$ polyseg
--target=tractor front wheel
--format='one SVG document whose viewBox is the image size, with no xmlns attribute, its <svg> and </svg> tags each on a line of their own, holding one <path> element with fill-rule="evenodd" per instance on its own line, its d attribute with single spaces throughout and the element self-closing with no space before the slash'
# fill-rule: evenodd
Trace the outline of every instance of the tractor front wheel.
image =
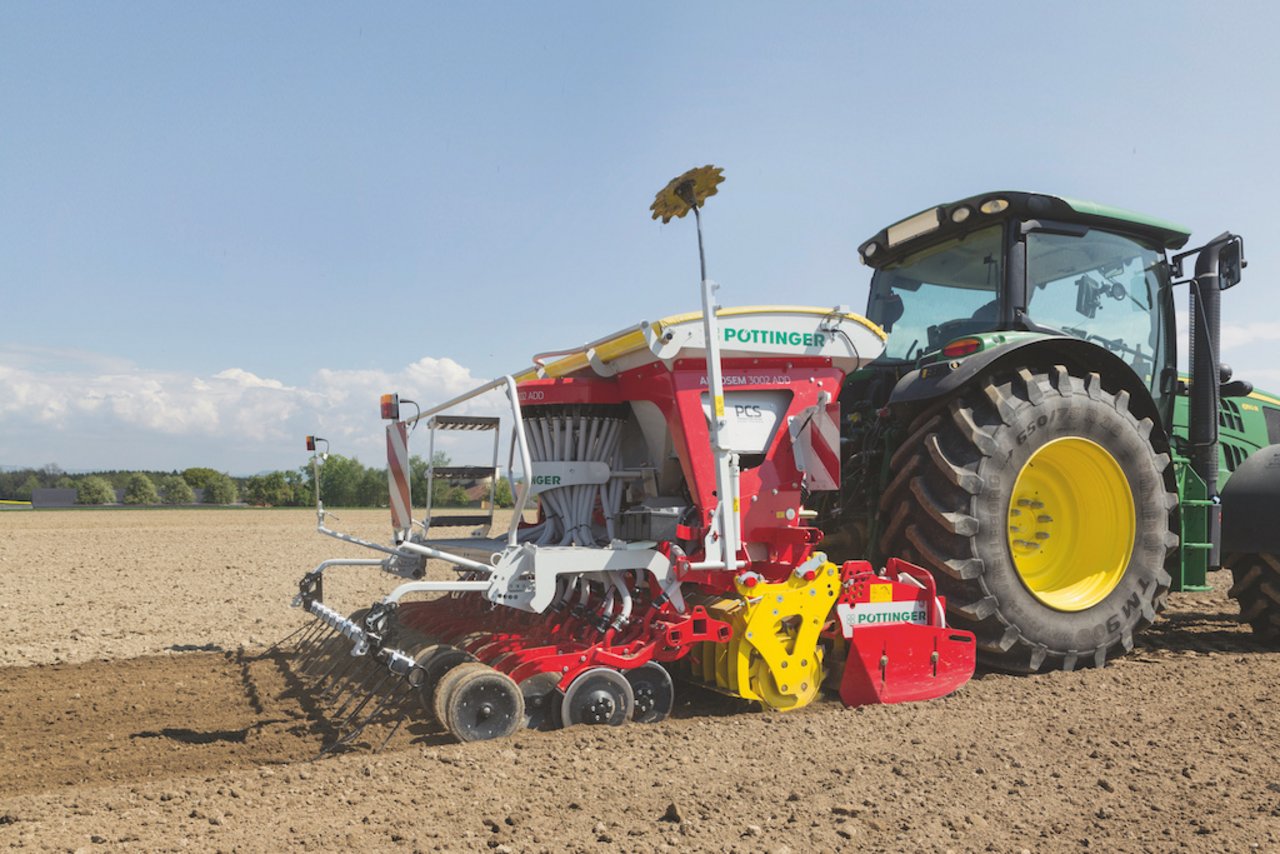
<svg viewBox="0 0 1280 854">
<path fill-rule="evenodd" d="M 1014 673 L 1104 664 L 1107 658 L 1132 648 L 1134 633 L 1152 621 L 1162 606 L 1171 581 L 1163 565 L 1177 539 L 1170 526 L 1176 497 L 1167 491 L 1164 474 L 1170 459 L 1151 445 L 1152 422 L 1130 413 L 1128 393 L 1106 390 L 1098 374 L 1075 375 L 1060 365 L 1042 372 L 1027 369 L 981 381 L 917 423 L 890 463 L 895 476 L 881 499 L 881 555 L 904 557 L 931 569 L 947 602 L 949 621 L 976 634 L 981 664 Z"/>
</svg>

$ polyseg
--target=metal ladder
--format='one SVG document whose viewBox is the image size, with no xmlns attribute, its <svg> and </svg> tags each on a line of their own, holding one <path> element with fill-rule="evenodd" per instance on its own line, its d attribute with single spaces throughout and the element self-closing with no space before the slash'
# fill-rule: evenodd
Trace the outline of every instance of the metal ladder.
<svg viewBox="0 0 1280 854">
<path fill-rule="evenodd" d="M 487 536 L 493 524 L 498 473 L 499 435 L 499 417 L 476 416 L 432 415 L 428 420 L 429 436 L 429 451 L 427 475 L 427 490 L 424 529 L 429 532 L 432 526 L 445 527 L 475 527 L 474 536 Z M 481 432 L 492 431 L 494 439 L 491 465 L 487 466 L 434 466 L 436 430 Z M 452 480 L 489 480 L 488 514 L 446 514 L 432 515 L 433 484 L 436 477 Z"/>
</svg>

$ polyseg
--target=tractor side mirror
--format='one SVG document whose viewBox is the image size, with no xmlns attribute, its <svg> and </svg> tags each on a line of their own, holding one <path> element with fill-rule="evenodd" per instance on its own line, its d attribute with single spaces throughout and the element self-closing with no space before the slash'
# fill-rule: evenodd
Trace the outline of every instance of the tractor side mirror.
<svg viewBox="0 0 1280 854">
<path fill-rule="evenodd" d="M 1224 245 L 1219 254 L 1219 270 L 1220 288 L 1224 290 L 1234 286 L 1240 282 L 1242 277 L 1242 270 L 1247 264 L 1243 256 L 1242 240 L 1238 237 Z"/>
</svg>

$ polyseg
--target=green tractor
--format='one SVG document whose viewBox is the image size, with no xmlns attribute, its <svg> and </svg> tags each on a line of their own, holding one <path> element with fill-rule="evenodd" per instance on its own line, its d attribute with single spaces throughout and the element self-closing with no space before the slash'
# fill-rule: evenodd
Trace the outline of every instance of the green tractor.
<svg viewBox="0 0 1280 854">
<path fill-rule="evenodd" d="M 874 269 L 866 314 L 890 334 L 884 356 L 850 377 L 842 396 L 843 488 L 818 507 L 832 554 L 901 556 L 933 571 L 953 625 L 975 632 L 983 665 L 1013 673 L 1100 665 L 1133 647 L 1135 635 L 1154 620 L 1170 591 L 1205 590 L 1207 570 L 1231 566 L 1243 619 L 1269 640 L 1280 636 L 1280 399 L 1233 378 L 1218 352 L 1221 291 L 1238 284 L 1244 263 L 1242 240 L 1229 232 L 1194 250 L 1182 251 L 1190 231 L 1171 223 L 1105 206 L 1041 194 L 996 191 L 933 207 L 890 226 L 859 246 L 863 262 Z M 1190 291 L 1190 377 L 1178 372 L 1175 291 L 1183 285 Z M 1194 273 L 1183 280 L 1183 263 L 1195 257 Z"/>
</svg>

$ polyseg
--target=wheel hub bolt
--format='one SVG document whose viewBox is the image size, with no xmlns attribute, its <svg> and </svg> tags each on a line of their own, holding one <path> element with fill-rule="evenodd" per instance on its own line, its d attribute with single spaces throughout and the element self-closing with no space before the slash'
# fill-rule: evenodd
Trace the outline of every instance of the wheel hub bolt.
<svg viewBox="0 0 1280 854">
<path fill-rule="evenodd" d="M 635 690 L 635 706 L 636 710 L 643 714 L 651 710 L 656 704 L 654 697 L 654 691 L 650 686 L 645 686 Z"/>
<path fill-rule="evenodd" d="M 588 716 L 592 722 L 598 723 L 602 723 L 608 720 L 613 714 L 615 708 L 612 699 L 605 697 L 600 697 L 592 702 L 588 708 Z"/>
</svg>

